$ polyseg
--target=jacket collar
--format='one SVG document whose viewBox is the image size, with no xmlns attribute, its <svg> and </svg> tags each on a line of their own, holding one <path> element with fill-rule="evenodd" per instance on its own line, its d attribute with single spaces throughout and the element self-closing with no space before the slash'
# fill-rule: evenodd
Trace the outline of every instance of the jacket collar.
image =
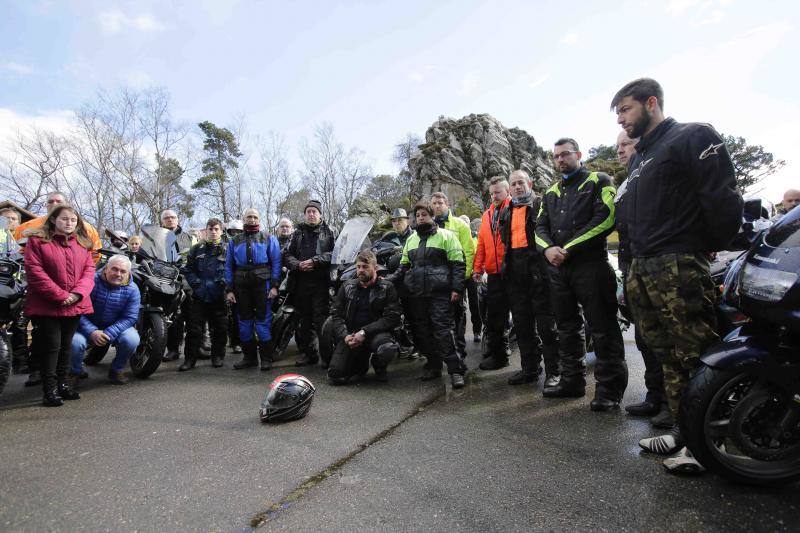
<svg viewBox="0 0 800 533">
<path fill-rule="evenodd" d="M 654 144 L 659 140 L 677 123 L 674 118 L 669 117 L 663 121 L 654 129 L 652 131 L 641 138 L 635 147 L 637 153 L 643 153 L 648 148 Z"/>
<path fill-rule="evenodd" d="M 584 166 L 582 164 L 579 168 L 570 175 L 569 174 L 569 179 L 564 179 L 563 174 L 560 183 L 562 188 L 564 187 L 580 185 L 584 180 L 590 173 L 588 169 Z"/>
</svg>

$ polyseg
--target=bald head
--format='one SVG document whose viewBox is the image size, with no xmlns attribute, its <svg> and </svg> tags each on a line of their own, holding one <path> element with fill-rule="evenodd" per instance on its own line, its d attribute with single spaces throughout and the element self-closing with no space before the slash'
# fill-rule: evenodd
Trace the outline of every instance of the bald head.
<svg viewBox="0 0 800 533">
<path fill-rule="evenodd" d="M 788 189 L 784 194 L 782 202 L 784 208 L 786 212 L 790 211 L 795 207 L 800 204 L 800 190 L 794 189 Z"/>
<path fill-rule="evenodd" d="M 640 139 L 636 138 L 632 140 L 624 130 L 618 135 L 616 149 L 619 162 L 624 166 L 627 167 L 631 156 L 635 153 L 635 146 Z"/>
</svg>

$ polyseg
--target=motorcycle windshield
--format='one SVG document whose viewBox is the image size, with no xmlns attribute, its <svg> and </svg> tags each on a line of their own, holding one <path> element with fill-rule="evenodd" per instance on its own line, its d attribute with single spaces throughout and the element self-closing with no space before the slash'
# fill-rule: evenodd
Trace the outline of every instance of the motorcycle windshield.
<svg viewBox="0 0 800 533">
<path fill-rule="evenodd" d="M 369 248 L 370 244 L 368 237 L 369 232 L 374 224 L 373 220 L 367 217 L 357 217 L 347 221 L 336 241 L 332 254 L 332 264 L 336 265 L 349 264 L 354 262 L 357 255 L 361 250 Z"/>
<path fill-rule="evenodd" d="M 156 259 L 169 262 L 175 262 L 178 258 L 177 250 L 175 244 L 175 237 L 174 233 L 164 228 L 154 225 L 146 225 L 141 228 L 142 238 L 142 244 L 140 250 L 150 257 Z"/>
<path fill-rule="evenodd" d="M 765 238 L 766 244 L 773 247 L 784 247 L 788 248 L 800 246 L 800 205 L 785 215 L 767 231 Z"/>
</svg>

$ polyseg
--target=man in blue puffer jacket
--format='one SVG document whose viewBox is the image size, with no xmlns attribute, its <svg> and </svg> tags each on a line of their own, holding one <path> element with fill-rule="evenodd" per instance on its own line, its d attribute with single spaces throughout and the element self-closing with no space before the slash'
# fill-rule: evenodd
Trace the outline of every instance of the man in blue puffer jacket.
<svg viewBox="0 0 800 533">
<path fill-rule="evenodd" d="M 235 370 L 259 365 L 256 345 L 261 358 L 261 370 L 270 370 L 272 365 L 271 323 L 272 317 L 271 300 L 277 297 L 281 274 L 281 252 L 277 239 L 273 236 L 261 231 L 259 223 L 260 218 L 257 210 L 250 208 L 243 211 L 244 233 L 235 236 L 228 244 L 225 275 L 226 287 L 226 298 L 231 304 L 238 303 L 240 337 L 243 354 L 242 360 L 234 365 Z"/>
<path fill-rule="evenodd" d="M 114 384 L 124 385 L 129 381 L 123 370 L 131 356 L 139 345 L 140 339 L 135 327 L 140 309 L 140 293 L 138 288 L 130 279 L 131 261 L 124 255 L 113 255 L 104 267 L 95 274 L 95 284 L 90 296 L 94 313 L 80 316 L 80 323 L 72 341 L 71 364 L 71 377 L 74 384 L 78 375 L 82 372 L 83 358 L 88 344 L 102 348 L 109 345 L 116 347 L 116 354 L 109 371 L 109 380 Z"/>
<path fill-rule="evenodd" d="M 211 336 L 211 365 L 216 368 L 222 367 L 227 339 L 227 310 L 224 298 L 225 277 L 226 245 L 222 240 L 223 222 L 217 218 L 210 218 L 206 225 L 206 236 L 203 242 L 193 245 L 187 256 L 187 262 L 183 270 L 184 275 L 192 290 L 191 301 L 187 323 L 188 331 L 185 341 L 185 361 L 179 368 L 179 372 L 193 369 L 197 360 L 206 322 L 208 322 Z"/>
</svg>

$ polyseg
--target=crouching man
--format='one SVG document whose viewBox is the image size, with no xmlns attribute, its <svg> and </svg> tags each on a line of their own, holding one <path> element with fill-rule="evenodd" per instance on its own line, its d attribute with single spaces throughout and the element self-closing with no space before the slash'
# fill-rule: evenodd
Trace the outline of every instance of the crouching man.
<svg viewBox="0 0 800 533">
<path fill-rule="evenodd" d="M 71 363 L 71 373 L 74 380 L 82 371 L 83 360 L 87 345 L 101 348 L 111 345 L 117 349 L 109 371 L 109 379 L 112 384 L 124 385 L 129 381 L 124 372 L 124 368 L 139 345 L 140 339 L 135 327 L 140 309 L 140 291 L 130 278 L 131 262 L 126 255 L 113 255 L 104 267 L 95 274 L 95 284 L 90 296 L 94 313 L 80 316 L 78 329 L 72 340 Z"/>
<path fill-rule="evenodd" d="M 359 253 L 356 260 L 357 278 L 346 282 L 341 286 L 334 300 L 331 312 L 334 339 L 336 344 L 328 370 L 329 381 L 334 385 L 345 384 L 351 377 L 365 374 L 368 370 L 371 359 L 376 381 L 386 382 L 387 378 L 387 365 L 397 356 L 398 348 L 391 332 L 400 325 L 402 312 L 398 296 L 393 284 L 377 277 L 377 263 L 375 255 L 369 249 Z"/>
</svg>

